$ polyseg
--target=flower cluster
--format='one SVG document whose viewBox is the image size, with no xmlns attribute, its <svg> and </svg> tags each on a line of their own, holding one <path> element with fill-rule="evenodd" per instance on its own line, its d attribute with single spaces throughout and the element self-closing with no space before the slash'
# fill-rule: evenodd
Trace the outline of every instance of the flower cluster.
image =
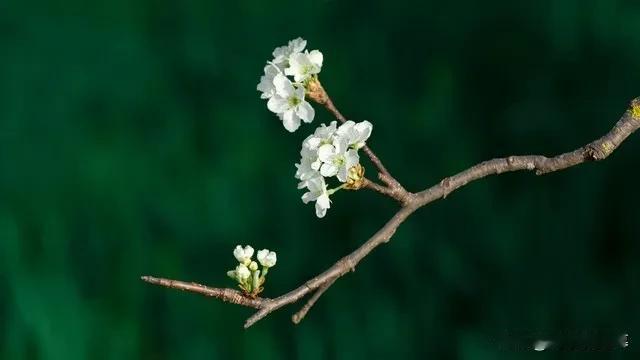
<svg viewBox="0 0 640 360">
<path fill-rule="evenodd" d="M 267 106 L 270 111 L 274 112 L 283 123 L 286 130 L 293 132 L 298 129 L 302 121 L 309 123 L 314 119 L 315 111 L 305 99 L 305 89 L 310 79 L 320 73 L 323 61 L 323 54 L 317 50 L 310 51 L 305 50 L 306 40 L 299 38 L 289 41 L 287 45 L 276 48 L 273 52 L 273 58 L 264 68 L 264 73 L 256 89 L 261 92 L 261 99 L 268 99 Z M 292 82 L 289 77 L 293 78 Z"/>
<path fill-rule="evenodd" d="M 245 294 L 253 297 L 257 296 L 263 290 L 263 286 L 268 270 L 276 264 L 277 258 L 275 252 L 264 249 L 257 252 L 257 259 L 263 270 L 259 270 L 258 263 L 252 260 L 254 249 L 248 245 L 243 247 L 239 245 L 234 249 L 233 254 L 239 263 L 235 269 L 227 272 L 227 275 L 238 282 L 239 286 Z"/>
<path fill-rule="evenodd" d="M 295 177 L 299 180 L 298 188 L 307 190 L 302 197 L 304 204 L 315 201 L 316 217 L 323 218 L 331 204 L 330 196 L 340 189 L 357 190 L 364 185 L 364 169 L 359 163 L 358 150 L 364 146 L 372 131 L 372 124 L 367 121 L 356 123 L 348 120 L 338 128 L 334 120 L 329 126 L 322 125 L 316 129 L 314 133 L 305 139 L 302 145 L 300 164 L 296 164 L 297 169 Z M 267 108 L 278 115 L 286 130 L 293 132 L 298 129 L 302 122 L 310 123 L 315 116 L 315 111 L 305 99 L 309 98 L 320 104 L 327 104 L 328 97 L 318 79 L 323 63 L 323 54 L 317 50 L 305 50 L 307 43 L 303 38 L 297 38 L 278 48 L 273 51 L 273 59 L 267 63 L 257 88 L 261 93 L 261 98 L 267 100 Z M 334 188 L 328 188 L 327 180 L 334 177 L 341 184 Z"/>
<path fill-rule="evenodd" d="M 315 132 L 304 140 L 300 151 L 301 159 L 300 163 L 296 165 L 297 170 L 295 176 L 299 181 L 298 188 L 309 190 L 301 197 L 304 203 L 315 201 L 315 208 L 317 217 L 321 218 L 325 216 L 327 210 L 330 206 L 330 195 L 341 189 L 357 189 L 362 185 L 364 171 L 359 162 L 358 150 L 364 146 L 372 131 L 372 124 L 367 121 L 356 123 L 352 121 L 347 121 L 338 128 L 335 120 L 328 126 L 323 124 L 315 130 Z M 326 180 L 334 176 L 342 185 L 329 190 Z"/>
</svg>

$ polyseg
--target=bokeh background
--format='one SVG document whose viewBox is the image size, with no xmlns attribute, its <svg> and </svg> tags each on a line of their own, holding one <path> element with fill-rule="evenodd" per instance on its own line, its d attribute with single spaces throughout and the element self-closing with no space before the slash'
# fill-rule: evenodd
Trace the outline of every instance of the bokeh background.
<svg viewBox="0 0 640 360">
<path fill-rule="evenodd" d="M 331 288 L 298 327 L 288 320 L 298 306 L 286 307 L 246 331 L 241 326 L 252 310 L 142 283 L 138 276 L 146 274 L 233 287 L 225 272 L 235 264 L 231 252 L 236 243 L 277 250 L 279 261 L 268 280 L 265 296 L 281 295 L 329 266 L 370 237 L 398 209 L 392 201 L 367 191 L 337 193 L 326 219 L 316 219 L 312 206 L 302 204 L 293 175 L 301 141 L 319 124 L 333 119 L 318 106 L 315 122 L 289 135 L 254 90 L 273 48 L 301 35 L 326 55 L 321 80 L 342 111 L 351 119 L 374 122 L 370 145 L 408 189 L 418 191 L 476 163 L 497 156 L 532 153 L 551 155 L 578 147 L 606 133 L 640 91 L 640 3 L 632 0 L 450 1 L 220 1 L 114 0 L 107 2 L 65 1 L 31 2 L 5 0 L 0 3 L 0 359 L 362 359 L 366 358 L 503 359 L 528 358 L 539 353 L 509 350 L 515 343 L 530 347 L 536 338 L 558 341 L 567 334 L 599 333 L 613 342 L 618 334 L 630 333 L 632 346 L 625 351 L 550 353 L 550 358 L 632 358 L 634 333 L 640 340 L 638 181 L 640 138 L 636 134 L 606 161 L 540 177 L 518 172 L 481 180 L 413 214 L 392 239 Z"/>
</svg>

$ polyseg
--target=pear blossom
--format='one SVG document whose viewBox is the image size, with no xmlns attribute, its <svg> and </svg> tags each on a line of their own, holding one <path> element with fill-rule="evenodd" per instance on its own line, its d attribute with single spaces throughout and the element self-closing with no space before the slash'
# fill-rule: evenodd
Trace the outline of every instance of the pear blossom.
<svg viewBox="0 0 640 360">
<path fill-rule="evenodd" d="M 337 122 L 333 121 L 329 125 L 321 124 L 316 130 L 303 141 L 300 152 L 301 158 L 300 163 L 295 164 L 296 168 L 295 178 L 299 180 L 298 189 L 308 189 L 301 199 L 305 204 L 311 201 L 315 201 L 317 217 L 323 217 L 330 206 L 330 196 L 340 189 L 356 190 L 362 187 L 364 176 L 364 169 L 359 163 L 360 158 L 358 152 L 366 143 L 372 132 L 372 126 L 370 122 L 364 121 L 357 123 L 349 120 L 337 128 Z M 334 176 L 342 184 L 335 188 L 329 189 L 326 181 Z"/>
<path fill-rule="evenodd" d="M 287 45 L 278 47 L 272 52 L 273 58 L 264 68 L 264 72 L 255 88 L 261 93 L 260 98 L 268 100 L 267 105 L 268 109 L 275 113 L 289 132 L 293 132 L 299 128 L 301 121 L 309 123 L 314 119 L 315 111 L 305 99 L 306 94 L 315 94 L 307 80 L 321 71 L 323 56 L 321 52 L 317 50 L 309 51 L 305 49 L 307 42 L 300 37 L 289 41 Z M 287 76 L 292 76 L 292 82 Z"/>
<path fill-rule="evenodd" d="M 259 250 L 257 254 L 257 258 L 261 265 L 267 268 L 269 268 L 275 266 L 277 259 L 276 253 L 267 249 L 261 249 L 263 250 Z"/>
<path fill-rule="evenodd" d="M 340 139 L 334 144 L 326 144 L 321 146 L 318 151 L 319 158 L 323 163 L 321 166 L 320 171 L 321 175 L 327 177 L 336 176 L 340 182 L 346 182 L 347 180 L 348 170 L 359 163 L 359 156 L 356 150 L 352 149 L 345 151 L 346 147 L 346 143 L 344 139 Z"/>
<path fill-rule="evenodd" d="M 332 121 L 329 126 L 322 124 L 315 130 L 314 134 L 310 135 L 303 143 L 303 147 L 306 147 L 312 150 L 317 150 L 321 145 L 325 144 L 329 144 L 333 142 L 333 138 L 336 131 L 337 121 Z"/>
<path fill-rule="evenodd" d="M 365 146 L 367 140 L 371 134 L 372 130 L 372 124 L 368 121 L 363 121 L 359 123 L 356 123 L 350 120 L 340 126 L 336 131 L 338 136 L 345 139 L 349 147 L 357 150 Z"/>
<path fill-rule="evenodd" d="M 253 256 L 254 250 L 251 246 L 248 245 L 243 248 L 239 245 L 234 249 L 233 253 L 234 257 L 241 263 L 245 265 L 249 265 L 251 261 L 251 257 Z"/>
<path fill-rule="evenodd" d="M 303 82 L 311 76 L 320 73 L 323 61 L 323 55 L 319 50 L 314 50 L 310 52 L 298 53 L 292 54 L 289 58 L 289 67 L 285 68 L 284 72 L 286 75 L 293 76 L 296 82 Z"/>
<path fill-rule="evenodd" d="M 308 123 L 312 121 L 315 115 L 315 111 L 308 102 L 304 99 L 305 91 L 303 87 L 294 87 L 290 80 L 280 73 L 275 75 L 273 82 L 275 89 L 275 94 L 269 98 L 267 105 L 268 109 L 273 112 L 281 115 L 281 119 L 286 130 L 293 133 L 300 125 L 301 120 Z"/>
<path fill-rule="evenodd" d="M 306 46 L 307 41 L 299 37 L 290 41 L 289 41 L 287 45 L 282 46 L 275 49 L 272 54 L 274 58 L 272 61 L 275 64 L 279 66 L 287 65 L 290 57 L 303 51 Z"/>
<path fill-rule="evenodd" d="M 317 217 L 321 218 L 325 216 L 326 212 L 330 207 L 329 193 L 325 182 L 324 177 L 316 177 L 307 181 L 307 188 L 309 191 L 302 195 L 302 201 L 306 204 L 311 201 L 316 201 L 315 208 Z"/>
</svg>

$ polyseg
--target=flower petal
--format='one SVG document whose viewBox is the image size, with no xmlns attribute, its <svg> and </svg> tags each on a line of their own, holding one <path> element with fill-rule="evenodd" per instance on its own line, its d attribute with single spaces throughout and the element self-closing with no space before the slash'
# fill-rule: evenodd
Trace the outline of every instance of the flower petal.
<svg viewBox="0 0 640 360">
<path fill-rule="evenodd" d="M 296 110 L 297 115 L 301 118 L 304 122 L 309 123 L 313 121 L 315 114 L 315 112 L 312 106 L 307 102 L 303 100 L 298 106 Z"/>
<path fill-rule="evenodd" d="M 273 81 L 277 94 L 282 97 L 286 98 L 294 94 L 295 90 L 291 82 L 285 75 L 279 73 L 274 77 Z"/>
<path fill-rule="evenodd" d="M 326 162 L 328 162 L 332 160 L 333 156 L 335 153 L 335 147 L 331 144 L 324 144 L 318 148 L 318 157 L 321 161 Z"/>
<path fill-rule="evenodd" d="M 268 100 L 267 105 L 268 109 L 273 112 L 276 113 L 281 113 L 287 110 L 289 106 L 287 100 L 284 98 L 277 96 L 273 96 Z"/>
<path fill-rule="evenodd" d="M 294 132 L 295 131 L 299 128 L 300 124 L 300 118 L 297 116 L 293 110 L 288 110 L 283 113 L 283 119 L 282 117 L 283 124 L 286 130 L 290 132 Z"/>
<path fill-rule="evenodd" d="M 330 177 L 335 175 L 339 171 L 338 167 L 333 164 L 328 163 L 324 163 L 321 167 L 320 170 L 320 174 L 325 177 Z"/>
<path fill-rule="evenodd" d="M 321 68 L 323 63 L 323 55 L 320 51 L 316 50 L 312 50 L 307 56 L 309 60 L 311 63 L 319 68 Z"/>
</svg>

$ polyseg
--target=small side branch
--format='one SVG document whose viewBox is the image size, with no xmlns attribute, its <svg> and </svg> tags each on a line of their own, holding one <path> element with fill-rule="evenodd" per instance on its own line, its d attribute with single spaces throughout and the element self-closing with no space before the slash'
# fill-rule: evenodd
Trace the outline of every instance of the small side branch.
<svg viewBox="0 0 640 360">
<path fill-rule="evenodd" d="M 382 180 L 390 186 L 401 187 L 400 183 L 391 176 L 390 172 L 386 168 L 378 157 L 367 145 L 362 148 L 367 155 L 371 161 L 378 170 L 380 174 L 380 179 Z M 331 99 L 321 86 L 317 80 L 318 84 L 324 93 L 321 104 L 338 120 L 343 123 L 347 121 L 346 117 L 340 112 L 334 104 Z"/>
<path fill-rule="evenodd" d="M 363 187 L 373 190 L 381 194 L 392 198 L 396 200 L 403 206 L 404 206 L 411 202 L 414 197 L 414 194 L 408 192 L 402 188 L 396 188 L 389 186 L 383 186 L 370 180 L 365 178 L 363 181 Z"/>
<path fill-rule="evenodd" d="M 205 296 L 214 297 L 226 302 L 260 309 L 264 303 L 270 299 L 263 298 L 251 298 L 245 295 L 241 292 L 237 290 L 228 288 L 212 288 L 199 284 L 161 278 L 157 278 L 150 276 L 142 276 L 141 279 L 146 282 L 170 288 L 201 294 Z"/>
<path fill-rule="evenodd" d="M 311 308 L 328 288 L 333 285 L 333 284 L 337 278 L 328 281 L 320 286 L 303 307 L 296 313 L 292 317 L 292 323 L 299 324 L 306 315 Z"/>
</svg>

